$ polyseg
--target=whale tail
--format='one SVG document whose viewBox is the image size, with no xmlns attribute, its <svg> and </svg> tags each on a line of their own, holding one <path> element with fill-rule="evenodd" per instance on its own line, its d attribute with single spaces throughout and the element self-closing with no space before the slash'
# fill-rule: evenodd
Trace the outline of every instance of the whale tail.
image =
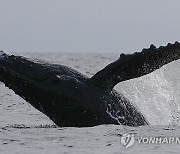
<svg viewBox="0 0 180 154">
<path fill-rule="evenodd" d="M 108 65 L 103 69 L 95 74 L 90 80 L 94 85 L 100 88 L 109 90 L 113 89 L 114 86 L 120 82 L 125 81 L 131 79 L 140 77 L 150 73 L 160 68 L 164 65 L 180 58 L 180 43 L 178 42 L 173 43 L 175 44 L 170 44 L 169 42 L 167 46 L 161 46 L 157 48 L 152 44 L 149 49 L 144 49 L 140 52 L 137 52 L 133 54 L 121 54 L 119 58 L 114 62 Z"/>
</svg>

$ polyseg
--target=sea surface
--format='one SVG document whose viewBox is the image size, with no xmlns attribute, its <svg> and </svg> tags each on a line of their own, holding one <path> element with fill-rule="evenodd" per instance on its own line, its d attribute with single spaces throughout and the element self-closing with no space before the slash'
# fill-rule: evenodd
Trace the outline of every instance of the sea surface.
<svg viewBox="0 0 180 154">
<path fill-rule="evenodd" d="M 66 154 L 70 153 L 77 154 L 115 154 L 130 153 L 134 154 L 141 153 L 160 153 L 164 154 L 173 153 L 179 153 L 180 149 L 180 69 L 180 60 L 173 62 L 152 73 L 142 77 L 120 83 L 115 87 L 118 92 L 122 93 L 141 111 L 151 125 L 138 127 L 131 127 L 119 125 L 102 125 L 93 127 L 79 128 L 58 127 L 47 117 L 35 109 L 11 90 L 5 87 L 4 83 L 0 83 L 0 154 L 49 154 Z M 102 54 L 92 53 L 90 54 L 70 53 L 15 53 L 28 57 L 45 60 L 54 63 L 62 64 L 70 66 L 89 76 L 90 77 L 105 66 L 119 57 L 119 54 Z M 154 142 L 149 139 L 157 139 Z M 131 136 L 128 138 L 128 133 Z"/>
</svg>

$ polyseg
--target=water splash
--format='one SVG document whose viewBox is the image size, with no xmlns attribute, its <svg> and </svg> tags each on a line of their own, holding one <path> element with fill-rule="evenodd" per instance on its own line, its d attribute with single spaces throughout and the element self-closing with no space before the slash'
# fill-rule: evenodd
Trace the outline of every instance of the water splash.
<svg viewBox="0 0 180 154">
<path fill-rule="evenodd" d="M 177 95 L 179 94 L 177 90 L 178 89 L 178 85 L 174 86 L 175 78 L 176 76 L 177 78 L 177 74 L 172 74 L 172 72 L 170 72 L 174 69 L 175 61 L 174 63 L 168 65 L 148 75 L 132 80 L 127 81 L 119 84 L 116 88 L 116 89 L 122 93 L 134 104 L 139 107 L 142 112 L 148 120 L 150 124 L 157 125 L 164 125 L 171 124 L 180 125 L 180 102 L 179 104 L 180 97 Z"/>
</svg>

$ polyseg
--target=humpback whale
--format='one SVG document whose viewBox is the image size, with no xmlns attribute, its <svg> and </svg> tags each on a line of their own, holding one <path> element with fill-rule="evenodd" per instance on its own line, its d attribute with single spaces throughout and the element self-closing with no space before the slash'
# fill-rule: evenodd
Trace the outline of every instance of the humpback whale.
<svg viewBox="0 0 180 154">
<path fill-rule="evenodd" d="M 31 59 L 20 56 L 13 55 L 0 51 L 0 80 L 8 87 L 38 110 L 49 117 L 56 125 L 64 127 L 86 127 L 104 124 L 119 124 L 131 126 L 137 126 L 146 125 L 149 123 L 146 119 L 136 106 L 135 106 L 123 95 L 117 92 L 113 87 L 120 82 L 140 77 L 150 73 L 158 69 L 164 65 L 180 58 L 180 43 L 176 42 L 174 44 L 170 44 L 157 48 L 152 44 L 149 49 L 144 49 L 140 52 L 136 52 L 133 54 L 121 54 L 119 58 L 98 72 L 90 78 L 80 73 L 76 70 L 67 66 L 55 64 L 50 64 L 49 62 Z"/>
</svg>

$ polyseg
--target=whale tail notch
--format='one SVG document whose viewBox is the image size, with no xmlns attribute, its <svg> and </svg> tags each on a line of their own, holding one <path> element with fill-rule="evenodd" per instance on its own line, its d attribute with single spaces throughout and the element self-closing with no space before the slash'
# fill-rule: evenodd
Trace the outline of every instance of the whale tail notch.
<svg viewBox="0 0 180 154">
<path fill-rule="evenodd" d="M 110 90 L 114 88 L 114 86 L 120 82 L 125 81 L 131 79 L 140 77 L 150 73 L 160 68 L 164 65 L 169 63 L 180 58 L 180 42 L 176 42 L 173 44 L 168 43 L 167 46 L 161 46 L 157 48 L 152 44 L 151 44 L 149 49 L 144 49 L 140 52 L 136 52 L 133 54 L 121 54 L 119 58 L 114 62 L 108 65 L 103 69 L 96 73 L 90 80 L 95 86 L 108 90 Z"/>
</svg>

